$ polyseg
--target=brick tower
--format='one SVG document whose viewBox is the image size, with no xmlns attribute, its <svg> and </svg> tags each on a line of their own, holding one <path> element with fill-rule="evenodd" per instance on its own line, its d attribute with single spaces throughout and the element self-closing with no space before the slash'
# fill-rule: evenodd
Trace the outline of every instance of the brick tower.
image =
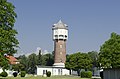
<svg viewBox="0 0 120 79">
<path fill-rule="evenodd" d="M 54 24 L 52 30 L 53 30 L 53 34 L 54 48 L 54 65 L 53 66 L 61 67 L 65 67 L 66 55 L 66 41 L 68 38 L 68 26 L 65 24 L 60 20 L 57 24 Z"/>
</svg>

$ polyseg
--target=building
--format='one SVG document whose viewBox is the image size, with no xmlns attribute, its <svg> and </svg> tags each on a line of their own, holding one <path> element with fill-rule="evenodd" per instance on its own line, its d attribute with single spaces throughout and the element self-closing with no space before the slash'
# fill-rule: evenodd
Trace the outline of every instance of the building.
<svg viewBox="0 0 120 79">
<path fill-rule="evenodd" d="M 15 57 L 10 55 L 6 55 L 5 57 L 7 58 L 9 62 L 10 67 L 11 69 L 12 65 L 19 64 L 20 63 Z M 12 75 L 14 71 L 10 69 L 6 70 L 5 70 L 8 74 L 8 76 L 12 76 Z M 4 71 L 3 70 L 0 66 L 0 73 Z"/>
<path fill-rule="evenodd" d="M 59 22 L 53 25 L 52 30 L 54 45 L 54 62 L 53 66 L 37 66 L 37 75 L 42 75 L 46 74 L 47 71 L 50 71 L 52 75 L 69 75 L 69 70 L 65 69 L 66 54 L 66 42 L 68 38 L 68 26 L 65 24 L 60 20 Z"/>
<path fill-rule="evenodd" d="M 120 79 L 120 68 L 105 68 L 107 69 L 103 69 L 103 79 Z"/>
<path fill-rule="evenodd" d="M 54 66 L 60 66 L 60 65 L 64 67 L 66 66 L 64 64 L 66 60 L 66 41 L 68 38 L 68 26 L 65 24 L 60 20 L 57 24 L 54 24 L 52 30 L 53 30 L 53 34 L 54 48 L 54 58 L 55 56 L 54 61 Z"/>
<path fill-rule="evenodd" d="M 13 56 L 8 55 L 5 57 L 9 60 L 9 64 L 14 65 L 15 64 L 19 64 L 19 61 Z"/>
</svg>

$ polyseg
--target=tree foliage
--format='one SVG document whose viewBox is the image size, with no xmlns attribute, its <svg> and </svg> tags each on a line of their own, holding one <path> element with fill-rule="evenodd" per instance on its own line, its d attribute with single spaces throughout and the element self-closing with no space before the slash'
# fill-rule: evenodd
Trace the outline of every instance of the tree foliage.
<svg viewBox="0 0 120 79">
<path fill-rule="evenodd" d="M 11 4 L 13 3 L 11 3 L 6 0 L 0 0 L 0 57 L 1 55 L 0 60 L 0 66 L 4 67 L 3 66 L 2 64 L 8 63 L 8 62 L 5 57 L 4 55 L 7 54 L 12 55 L 17 52 L 16 47 L 18 47 L 19 42 L 18 41 L 16 38 L 17 33 L 18 34 L 16 30 L 14 28 L 14 24 L 16 19 L 14 18 L 16 18 L 16 14 L 14 10 L 15 9 L 14 5 Z M 4 61 L 1 61 L 2 60 Z"/>
<path fill-rule="evenodd" d="M 42 61 L 41 65 L 46 66 L 52 66 L 54 62 L 53 55 L 49 53 L 48 54 L 42 55 L 42 59 L 41 63 Z"/>
<path fill-rule="evenodd" d="M 98 67 L 98 52 L 94 51 L 90 51 L 92 52 L 88 52 L 88 54 L 90 57 L 92 61 L 93 67 Z"/>
<path fill-rule="evenodd" d="M 91 68 L 92 66 L 92 61 L 88 54 L 87 53 L 83 53 L 77 52 L 79 53 L 72 54 L 68 56 L 67 57 L 66 61 L 65 66 L 67 69 L 71 69 L 77 71 L 81 70 L 79 69 L 83 69 L 87 70 Z M 78 73 L 79 75 L 79 72 Z"/>
<path fill-rule="evenodd" d="M 112 34 L 111 32 L 111 36 L 109 40 L 108 38 L 107 42 L 106 40 L 105 43 L 101 46 L 99 56 L 99 61 L 102 67 L 107 68 L 119 68 L 120 66 L 120 35 L 117 34 L 113 32 Z"/>
<path fill-rule="evenodd" d="M 7 69 L 8 69 L 8 64 L 9 62 L 7 58 L 0 53 L 0 66 L 4 69 L 2 70 Z"/>
<path fill-rule="evenodd" d="M 23 66 L 25 65 L 19 64 L 12 64 L 14 65 L 10 65 L 12 66 L 12 70 L 20 72 L 22 69 L 23 71 L 25 67 Z"/>
<path fill-rule="evenodd" d="M 40 50 L 38 55 L 37 55 L 34 53 L 33 53 L 28 56 L 22 55 L 18 57 L 19 60 L 21 65 L 21 69 L 19 70 L 23 70 L 27 72 L 28 73 L 34 74 L 36 69 L 37 64 L 38 65 L 47 66 L 52 66 L 54 62 L 54 61 L 53 57 L 54 59 L 53 54 L 50 53 L 42 55 Z M 15 69 L 19 66 L 18 65 L 13 68 L 14 69 Z"/>
<path fill-rule="evenodd" d="M 37 65 L 41 65 L 42 63 L 42 59 L 41 50 L 39 50 L 39 53 L 37 57 L 38 58 L 37 61 Z"/>
<path fill-rule="evenodd" d="M 36 68 L 37 60 L 36 56 L 37 58 L 36 54 L 32 53 L 34 54 L 29 55 L 28 58 L 28 63 L 29 69 L 28 67 L 28 72 L 32 74 L 36 74 L 35 73 Z"/>
<path fill-rule="evenodd" d="M 29 67 L 28 64 L 28 58 L 24 55 L 20 55 L 22 56 L 18 56 L 20 57 L 18 58 L 20 62 L 21 65 L 22 63 L 23 68 L 20 70 L 23 70 L 27 72 Z"/>
</svg>

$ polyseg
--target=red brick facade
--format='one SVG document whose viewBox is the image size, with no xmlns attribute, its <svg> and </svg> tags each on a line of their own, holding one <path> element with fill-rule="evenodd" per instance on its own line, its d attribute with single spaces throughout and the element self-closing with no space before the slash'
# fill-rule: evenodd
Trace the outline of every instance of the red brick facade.
<svg viewBox="0 0 120 79">
<path fill-rule="evenodd" d="M 54 52 L 55 50 L 54 55 L 54 63 L 65 63 L 66 59 L 66 41 L 64 40 L 55 40 L 54 43 Z"/>
</svg>

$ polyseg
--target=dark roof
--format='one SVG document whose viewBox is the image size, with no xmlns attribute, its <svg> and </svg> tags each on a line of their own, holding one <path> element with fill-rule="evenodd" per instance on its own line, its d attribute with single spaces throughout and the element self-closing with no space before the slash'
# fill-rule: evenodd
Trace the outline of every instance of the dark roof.
<svg viewBox="0 0 120 79">
<path fill-rule="evenodd" d="M 65 24 L 64 24 L 60 19 L 58 23 L 53 25 L 53 29 L 67 29 L 68 26 Z"/>
</svg>

